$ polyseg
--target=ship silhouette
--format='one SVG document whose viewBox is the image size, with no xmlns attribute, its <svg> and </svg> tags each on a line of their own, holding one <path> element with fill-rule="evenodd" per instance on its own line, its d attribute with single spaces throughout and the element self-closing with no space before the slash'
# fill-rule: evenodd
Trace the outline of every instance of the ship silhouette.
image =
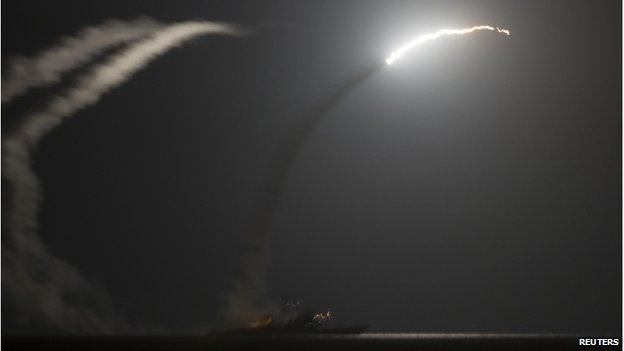
<svg viewBox="0 0 624 351">
<path fill-rule="evenodd" d="M 327 323 L 334 317 L 332 311 L 320 312 L 314 312 L 309 307 L 297 313 L 282 313 L 280 320 L 275 320 L 273 315 L 265 315 L 258 318 L 247 327 L 221 331 L 210 333 L 221 335 L 254 335 L 277 334 L 281 335 L 296 334 L 318 334 L 339 335 L 343 334 L 348 335 L 361 334 L 369 327 L 365 325 L 334 327 L 327 327 Z"/>
</svg>

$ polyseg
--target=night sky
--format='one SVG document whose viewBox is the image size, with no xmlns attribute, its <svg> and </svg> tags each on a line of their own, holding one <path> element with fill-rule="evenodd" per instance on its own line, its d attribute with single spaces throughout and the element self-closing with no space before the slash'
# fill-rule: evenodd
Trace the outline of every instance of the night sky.
<svg viewBox="0 0 624 351">
<path fill-rule="evenodd" d="M 42 140 L 33 164 L 42 181 L 44 198 L 40 215 L 40 235 L 53 253 L 77 267 L 90 281 L 108 293 L 116 311 L 135 328 L 155 332 L 193 332 L 218 327 L 244 249 L 249 219 L 284 136 L 302 120 L 307 108 L 358 69 L 383 60 L 394 49 L 416 36 L 443 28 L 461 28 L 481 24 L 501 25 L 512 30 L 509 38 L 487 32 L 429 42 L 371 77 L 335 106 L 308 138 L 289 175 L 285 193 L 273 218 L 270 245 L 270 294 L 275 300 L 296 299 L 315 308 L 334 311 L 335 325 L 368 324 L 371 331 L 620 333 L 621 329 L 621 3 L 617 1 L 142 1 L 4 1 L 2 19 L 2 60 L 17 54 L 32 55 L 54 43 L 56 39 L 111 18 L 132 19 L 145 15 L 166 23 L 202 19 L 247 24 L 252 34 L 240 38 L 204 36 L 160 57 L 126 83 L 60 126 Z M 67 80 L 52 88 L 38 90 L 2 108 L 3 136 L 24 113 L 38 109 Z M 46 327 L 19 324 L 3 291 L 2 312 L 3 331 L 41 332 Z"/>
</svg>

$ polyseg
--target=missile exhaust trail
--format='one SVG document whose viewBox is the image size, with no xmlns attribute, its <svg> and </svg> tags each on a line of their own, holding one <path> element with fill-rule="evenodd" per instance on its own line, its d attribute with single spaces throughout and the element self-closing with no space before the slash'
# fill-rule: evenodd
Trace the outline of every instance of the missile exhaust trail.
<svg viewBox="0 0 624 351">
<path fill-rule="evenodd" d="M 442 29 L 436 32 L 422 35 L 411 41 L 405 44 L 397 50 L 392 53 L 386 60 L 387 65 L 393 64 L 396 60 L 415 47 L 418 46 L 427 41 L 437 39 L 443 36 L 456 35 L 463 35 L 483 30 L 494 31 L 508 36 L 510 35 L 510 31 L 506 29 L 502 29 L 498 27 L 494 27 L 487 25 L 482 25 L 469 28 L 461 29 Z"/>
<path fill-rule="evenodd" d="M 271 173 L 267 182 L 263 189 L 261 198 L 251 215 L 250 223 L 247 255 L 242 263 L 240 276 L 235 282 L 233 291 L 227 296 L 225 318 L 227 324 L 239 326 L 244 326 L 260 316 L 277 312 L 268 296 L 267 270 L 269 261 L 268 244 L 273 216 L 283 195 L 289 172 L 294 162 L 299 156 L 308 137 L 339 102 L 386 65 L 390 65 L 409 51 L 423 43 L 443 36 L 462 35 L 485 30 L 510 35 L 510 30 L 484 25 L 463 29 L 443 29 L 433 33 L 423 35 L 409 42 L 394 52 L 385 60 L 385 64 L 373 64 L 351 75 L 344 80 L 325 98 L 318 101 L 305 115 L 301 123 L 296 130 L 291 131 L 281 145 L 280 152 L 273 160 L 271 164 Z"/>
<path fill-rule="evenodd" d="M 270 166 L 271 172 L 267 182 L 261 191 L 260 200 L 251 215 L 250 221 L 247 254 L 242 264 L 240 278 L 236 281 L 232 291 L 227 298 L 226 304 L 225 320 L 227 324 L 235 326 L 245 326 L 259 316 L 277 312 L 275 308 L 268 297 L 267 269 L 268 263 L 268 240 L 271 229 L 271 222 L 280 200 L 283 196 L 289 171 L 294 161 L 298 157 L 307 138 L 328 113 L 346 96 L 375 73 L 381 70 L 383 65 L 376 63 L 350 76 L 342 82 L 325 98 L 318 101 L 305 115 L 302 122 L 297 129 L 290 132 L 282 142 L 279 154 L 273 160 Z"/>
<path fill-rule="evenodd" d="M 9 60 L 6 79 L 2 79 L 1 104 L 9 103 L 14 99 L 26 93 L 31 89 L 51 85 L 61 80 L 63 75 L 91 61 L 96 57 L 111 48 L 135 41 L 149 36 L 156 30 L 161 28 L 161 24 L 149 18 L 144 17 L 133 21 L 109 20 L 100 25 L 85 28 L 73 37 L 66 37 L 54 46 L 32 57 L 16 57 Z"/>
<path fill-rule="evenodd" d="M 66 331 L 75 332 L 97 333 L 117 331 L 121 323 L 110 310 L 104 294 L 97 289 L 74 267 L 53 254 L 38 235 L 38 212 L 42 197 L 39 180 L 32 168 L 32 157 L 42 137 L 82 109 L 97 103 L 104 94 L 122 85 L 153 60 L 179 45 L 199 36 L 208 34 L 238 36 L 244 34 L 231 24 L 202 21 L 191 21 L 173 24 L 157 29 L 144 39 L 130 45 L 99 63 L 95 64 L 59 94 L 52 97 L 47 105 L 42 110 L 25 116 L 17 127 L 2 140 L 2 174 L 11 187 L 7 220 L 8 232 L 2 245 L 2 286 L 15 301 L 21 319 L 27 322 L 35 320 Z"/>
</svg>

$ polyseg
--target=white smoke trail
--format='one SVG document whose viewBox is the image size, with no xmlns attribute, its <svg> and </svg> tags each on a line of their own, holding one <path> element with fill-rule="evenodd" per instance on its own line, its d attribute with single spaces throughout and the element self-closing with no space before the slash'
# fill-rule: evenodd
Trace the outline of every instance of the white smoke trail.
<svg viewBox="0 0 624 351">
<path fill-rule="evenodd" d="M 110 48 L 146 37 L 162 26 L 150 18 L 140 18 L 133 21 L 126 22 L 118 20 L 109 20 L 98 26 L 86 27 L 74 36 L 61 39 L 59 43 L 33 57 L 16 57 L 10 60 L 6 73 L 7 77 L 2 80 L 1 103 L 8 103 L 17 97 L 26 93 L 32 88 L 43 87 L 60 81 L 64 74 L 92 60 Z"/>
<path fill-rule="evenodd" d="M 2 283 L 16 299 L 20 315 L 27 320 L 40 319 L 57 327 L 76 332 L 85 331 L 89 332 L 106 330 L 113 322 L 112 318 L 102 315 L 103 308 L 94 308 L 93 304 L 106 305 L 98 300 L 102 297 L 76 269 L 54 256 L 37 235 L 37 218 L 41 195 L 39 181 L 31 168 L 32 154 L 43 136 L 79 110 L 97 102 L 103 94 L 121 85 L 156 57 L 163 54 L 175 46 L 203 34 L 242 35 L 241 31 L 230 24 L 199 21 L 194 21 L 170 25 L 156 31 L 150 37 L 132 45 L 90 69 L 61 94 L 54 97 L 42 111 L 28 115 L 2 142 L 2 153 L 3 173 L 11 187 L 11 204 L 8 217 L 9 243 L 2 245 Z"/>
<path fill-rule="evenodd" d="M 402 46 L 397 50 L 390 54 L 390 56 L 386 59 L 386 63 L 389 65 L 393 64 L 394 62 L 408 51 L 424 42 L 436 39 L 442 36 L 453 35 L 462 35 L 482 30 L 495 31 L 502 34 L 510 35 L 510 31 L 506 29 L 501 29 L 498 27 L 494 27 L 487 25 L 482 25 L 469 28 L 461 29 L 442 29 L 436 32 L 422 35 Z"/>
</svg>

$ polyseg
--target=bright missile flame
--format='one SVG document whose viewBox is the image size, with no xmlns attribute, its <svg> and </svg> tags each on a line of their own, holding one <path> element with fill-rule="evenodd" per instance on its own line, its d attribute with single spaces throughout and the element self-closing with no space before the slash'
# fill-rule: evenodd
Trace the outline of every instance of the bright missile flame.
<svg viewBox="0 0 624 351">
<path fill-rule="evenodd" d="M 495 31 L 506 35 L 510 35 L 510 31 L 506 29 L 502 29 L 498 27 L 494 27 L 487 25 L 481 25 L 479 26 L 475 26 L 471 28 L 459 29 L 442 29 L 436 32 L 422 35 L 404 45 L 394 52 L 386 59 L 386 63 L 390 65 L 408 51 L 417 46 L 427 41 L 436 39 L 442 36 L 453 35 L 462 35 L 483 30 Z"/>
</svg>

